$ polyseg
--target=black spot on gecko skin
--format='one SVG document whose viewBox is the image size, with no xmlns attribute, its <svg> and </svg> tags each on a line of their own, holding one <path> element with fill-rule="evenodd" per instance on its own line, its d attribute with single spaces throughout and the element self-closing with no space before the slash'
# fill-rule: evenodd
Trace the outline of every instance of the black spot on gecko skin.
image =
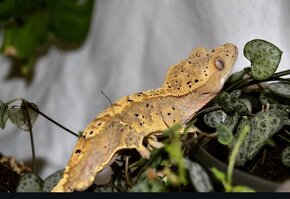
<svg viewBox="0 0 290 199">
<path fill-rule="evenodd" d="M 195 83 L 199 82 L 199 80 L 197 79 L 195 79 Z"/>
<path fill-rule="evenodd" d="M 93 134 L 93 131 L 92 131 L 88 134 Z"/>
<path fill-rule="evenodd" d="M 167 112 L 167 115 L 171 115 L 170 111 L 168 114 Z"/>
<path fill-rule="evenodd" d="M 172 109 L 175 110 L 175 107 L 172 106 Z"/>
<path fill-rule="evenodd" d="M 103 123 L 99 123 L 98 126 L 99 126 Z"/>
<path fill-rule="evenodd" d="M 139 114 L 135 113 L 135 116 L 138 117 L 139 117 Z"/>
<path fill-rule="evenodd" d="M 149 107 L 149 103 L 148 104 L 147 102 L 146 107 Z"/>
<path fill-rule="evenodd" d="M 129 102 L 135 102 L 133 100 L 129 99 L 126 100 Z"/>
<path fill-rule="evenodd" d="M 82 137 L 83 139 L 86 138 L 86 135 L 83 135 Z"/>
<path fill-rule="evenodd" d="M 81 153 L 81 150 L 79 149 L 78 148 L 75 152 L 76 154 Z"/>
</svg>

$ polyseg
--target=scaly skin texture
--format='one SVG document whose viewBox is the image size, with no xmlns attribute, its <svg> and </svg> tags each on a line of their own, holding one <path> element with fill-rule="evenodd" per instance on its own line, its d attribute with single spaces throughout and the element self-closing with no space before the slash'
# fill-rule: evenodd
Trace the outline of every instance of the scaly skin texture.
<svg viewBox="0 0 290 199">
<path fill-rule="evenodd" d="M 112 105 L 99 114 L 87 127 L 84 131 L 83 135 L 78 141 L 67 165 L 64 174 L 62 178 L 52 191 L 55 192 L 70 192 L 75 190 L 82 191 L 88 188 L 93 182 L 97 173 L 106 167 L 114 155 L 121 149 L 136 149 L 144 158 L 149 158 L 150 152 L 142 143 L 145 136 L 152 136 L 154 133 L 161 132 L 176 123 L 180 123 L 184 125 L 194 116 L 197 111 L 218 94 L 234 65 L 238 54 L 236 46 L 230 44 L 226 44 L 209 51 L 203 48 L 197 48 L 192 51 L 188 58 L 170 67 L 163 85 L 159 88 L 127 96 L 118 100 Z M 157 142 L 152 142 L 152 146 L 162 146 Z"/>
</svg>

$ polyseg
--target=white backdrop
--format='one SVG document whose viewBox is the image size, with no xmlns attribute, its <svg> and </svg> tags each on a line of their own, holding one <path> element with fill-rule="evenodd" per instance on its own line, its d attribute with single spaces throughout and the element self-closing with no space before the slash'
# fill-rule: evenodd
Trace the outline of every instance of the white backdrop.
<svg viewBox="0 0 290 199">
<path fill-rule="evenodd" d="M 240 50 L 238 60 L 233 72 L 250 65 L 241 52 L 246 42 L 256 38 L 265 39 L 275 44 L 284 52 L 279 70 L 284 70 L 290 67 L 290 48 L 289 43 L 290 28 L 289 24 L 290 14 L 290 1 L 282 0 L 245 0 L 241 1 L 219 0 L 148 0 L 144 1 L 132 0 L 100 0 L 95 2 L 94 12 L 90 32 L 86 41 L 82 47 L 76 51 L 64 52 L 56 48 L 50 49 L 47 55 L 43 57 L 37 62 L 35 78 L 31 85 L 27 86 L 23 80 L 6 80 L 5 78 L 9 70 L 9 60 L 0 55 L 0 100 L 7 101 L 16 97 L 23 97 L 37 104 L 42 111 L 69 128 L 77 132 L 83 130 L 92 119 L 109 104 L 107 100 L 101 93 L 102 89 L 113 101 L 123 96 L 143 90 L 155 88 L 160 86 L 170 65 L 174 64 L 188 55 L 192 48 L 200 46 L 212 48 L 227 42 L 236 44 Z M 34 127 L 34 131 L 37 159 L 44 165 L 38 169 L 43 178 L 52 172 L 65 167 L 76 142 L 76 138 L 70 135 L 39 116 Z M 19 160 L 28 161 L 31 157 L 29 138 L 28 134 L 17 129 L 8 123 L 4 131 L 0 130 L 0 152 L 15 157 Z"/>
</svg>

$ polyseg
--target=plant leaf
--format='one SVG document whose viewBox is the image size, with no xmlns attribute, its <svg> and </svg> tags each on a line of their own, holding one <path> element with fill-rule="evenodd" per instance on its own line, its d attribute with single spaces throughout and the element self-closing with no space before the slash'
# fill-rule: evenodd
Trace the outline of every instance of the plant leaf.
<svg viewBox="0 0 290 199">
<path fill-rule="evenodd" d="M 0 126 L 3 130 L 5 127 L 6 123 L 8 119 L 8 106 L 0 100 Z"/>
<path fill-rule="evenodd" d="M 208 192 L 213 191 L 213 187 L 211 183 L 210 179 L 207 174 L 205 170 L 198 164 L 189 160 L 190 159 L 185 159 L 185 163 L 187 170 L 188 170 L 190 179 L 195 188 L 198 192 Z"/>
<path fill-rule="evenodd" d="M 217 179 L 221 182 L 223 182 L 221 183 L 225 186 L 227 184 L 226 180 L 226 176 L 225 173 L 224 173 L 215 167 L 211 168 L 211 170 L 213 174 L 216 178 Z"/>
<path fill-rule="evenodd" d="M 256 191 L 248 187 L 244 186 L 236 186 L 232 187 L 232 190 L 230 191 L 235 192 L 254 192 Z"/>
<path fill-rule="evenodd" d="M 250 41 L 245 45 L 244 50 L 244 56 L 251 61 L 251 74 L 254 79 L 261 81 L 266 80 L 272 76 L 275 72 L 280 62 L 282 54 L 282 52 L 279 48 L 272 44 L 264 40 L 259 39 L 255 39 Z"/>
<path fill-rule="evenodd" d="M 238 112 L 236 112 L 232 115 L 227 115 L 227 116 L 224 122 L 223 123 L 229 130 L 233 131 L 238 123 L 240 116 Z"/>
<path fill-rule="evenodd" d="M 217 125 L 224 122 L 227 116 L 227 114 L 222 110 L 218 110 L 216 111 L 212 111 L 208 113 L 203 115 L 203 119 L 204 121 L 209 127 L 216 128 Z"/>
<path fill-rule="evenodd" d="M 231 85 L 232 84 L 238 81 L 243 79 L 243 78 L 246 73 L 246 68 L 242 70 L 232 74 L 232 76 L 231 74 L 225 84 Z"/>
<path fill-rule="evenodd" d="M 92 14 L 92 10 L 94 2 L 93 0 L 78 1 L 64 0 L 61 1 L 57 0 L 49 0 L 48 3 L 48 7 L 50 14 L 50 25 L 53 32 L 56 36 L 62 39 L 71 43 L 78 44 L 84 41 L 87 35 L 89 29 L 91 16 Z"/>
<path fill-rule="evenodd" d="M 25 173 L 20 179 L 17 186 L 16 191 L 17 192 L 42 192 L 42 186 L 43 182 L 41 178 L 33 173 Z"/>
<path fill-rule="evenodd" d="M 43 187 L 43 192 L 51 192 L 51 191 L 54 187 L 59 181 L 63 175 L 64 171 L 64 169 L 62 169 L 60 170 L 55 172 L 49 176 L 44 180 Z"/>
<path fill-rule="evenodd" d="M 23 102 L 21 106 L 22 107 L 16 106 L 11 107 L 8 111 L 9 118 L 12 123 L 18 128 L 25 131 L 29 131 L 29 126 L 27 120 L 26 113 L 25 115 Z M 29 108 L 28 110 L 29 116 L 30 114 L 31 124 L 33 125 L 37 119 L 38 113 Z M 30 105 L 31 105 L 38 109 L 37 105 L 30 103 Z"/>
<path fill-rule="evenodd" d="M 222 91 L 219 95 L 218 100 L 219 98 L 218 102 L 223 108 L 226 113 L 235 112 L 237 112 L 242 115 L 246 115 L 250 112 L 249 111 L 246 105 L 237 97 L 239 93 L 240 92 L 234 91 L 230 94 L 228 92 L 224 91 Z"/>
<path fill-rule="evenodd" d="M 277 82 L 278 83 L 273 83 L 268 86 L 267 89 L 271 90 L 273 92 L 277 95 L 288 98 L 290 98 L 290 85 L 289 83 Z"/>
<path fill-rule="evenodd" d="M 267 144 L 269 139 L 280 130 L 283 126 L 286 112 L 284 112 L 284 110 L 273 109 L 269 109 L 269 110 L 262 111 L 257 113 L 254 118 L 250 120 L 251 125 L 251 129 L 249 133 L 247 135 L 241 147 L 237 156 L 237 165 L 242 166 L 249 160 L 252 160 L 265 144 Z"/>
<path fill-rule="evenodd" d="M 250 142 L 250 136 L 247 135 L 241 144 L 238 152 L 236 158 L 236 164 L 237 166 L 241 166 L 245 164 L 248 159 L 247 160 L 247 155 Z M 230 147 L 232 152 L 235 145 L 235 144 L 243 130 L 244 130 L 245 126 L 248 126 L 249 130 L 251 127 L 251 123 L 249 119 L 247 118 L 242 118 L 239 123 L 236 130 L 236 133 Z M 250 133 L 249 131 L 248 135 Z"/>
<path fill-rule="evenodd" d="M 282 154 L 281 158 L 282 162 L 285 166 L 290 167 L 290 146 L 286 147 L 282 152 Z"/>
<path fill-rule="evenodd" d="M 223 124 L 219 124 L 216 129 L 218 133 L 218 142 L 224 145 L 229 145 L 231 142 L 233 138 L 232 132 L 227 126 Z"/>
</svg>

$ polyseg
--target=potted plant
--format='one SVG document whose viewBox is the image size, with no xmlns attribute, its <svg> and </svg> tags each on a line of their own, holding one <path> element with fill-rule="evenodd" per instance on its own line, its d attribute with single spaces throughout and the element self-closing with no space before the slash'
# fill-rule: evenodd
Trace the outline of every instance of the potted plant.
<svg viewBox="0 0 290 199">
<path fill-rule="evenodd" d="M 282 53 L 276 46 L 264 40 L 256 39 L 247 43 L 244 48 L 244 54 L 251 62 L 251 66 L 230 76 L 219 95 L 198 112 L 188 124 L 183 134 L 179 134 L 181 126 L 177 124 L 167 130 L 158 136 L 158 141 L 163 142 L 164 147 L 151 150 L 150 159 L 143 159 L 137 151 L 129 149 L 119 151 L 119 157 L 111 164 L 112 176 L 108 183 L 100 185 L 93 184 L 87 191 L 92 192 L 130 192 L 192 191 L 204 192 L 217 191 L 237 192 L 241 191 L 275 191 L 282 182 L 290 178 L 290 135 L 288 131 L 288 116 L 290 109 L 290 80 L 283 76 L 290 74 L 290 70 L 275 73 L 280 61 Z M 48 117 L 38 109 L 37 105 L 20 98 L 4 103 L 0 102 L 0 127 L 4 128 L 8 119 L 19 128 L 30 132 L 33 158 L 35 161 L 32 128 L 38 114 L 43 116 L 75 136 L 77 135 Z M 22 176 L 17 187 L 16 191 L 50 191 L 56 184 L 62 175 L 63 169 L 52 174 L 44 180 L 39 177 L 33 172 L 27 173 Z M 187 133 L 193 126 L 196 132 Z M 145 138 L 143 143 L 150 148 Z M 21 101 L 20 105 L 13 105 L 17 101 Z"/>
<path fill-rule="evenodd" d="M 245 185 L 252 188 L 257 191 L 275 191 L 281 183 L 290 178 L 289 159 L 290 140 L 288 129 L 289 121 L 288 117 L 289 111 L 290 83 L 289 79 L 284 76 L 289 74 L 289 70 L 281 72 L 275 73 L 280 61 L 282 53 L 277 47 L 266 41 L 257 39 L 247 43 L 244 48 L 244 54 L 251 62 L 251 67 L 243 70 L 232 75 L 228 80 L 219 96 L 208 105 L 208 107 L 217 107 L 217 109 L 206 113 L 198 118 L 199 126 L 206 126 L 205 131 L 214 133 L 217 139 L 213 139 L 213 134 L 207 136 L 210 141 L 197 151 L 196 155 L 197 159 L 209 169 L 214 167 L 214 173 L 223 183 L 226 190 L 231 190 L 231 185 Z M 225 177 L 216 168 L 226 173 Z M 231 173 L 234 166 L 237 168 Z"/>
</svg>

